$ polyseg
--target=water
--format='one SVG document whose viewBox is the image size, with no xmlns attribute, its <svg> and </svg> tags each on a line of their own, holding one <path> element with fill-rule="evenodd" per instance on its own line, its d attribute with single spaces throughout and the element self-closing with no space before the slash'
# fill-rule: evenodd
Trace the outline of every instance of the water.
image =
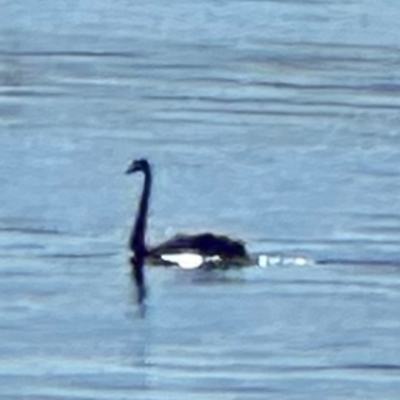
<svg viewBox="0 0 400 400">
<path fill-rule="evenodd" d="M 2 1 L 0 20 L 0 162 L 1 166 L 0 255 L 0 395 L 6 400 L 33 399 L 236 399 L 397 399 L 400 391 L 399 307 L 400 285 L 400 202 L 399 89 L 400 39 L 398 2 L 344 1 L 206 1 L 160 2 L 76 2 L 46 1 L 33 5 Z M 301 255 L 315 261 L 304 266 L 284 263 L 274 266 L 219 273 L 148 268 L 149 295 L 144 311 L 137 306 L 125 246 L 142 180 L 123 174 L 131 159 L 146 156 L 153 162 L 155 177 L 148 240 L 155 244 L 179 232 L 212 231 L 243 238 L 252 253 L 263 253 L 289 260 Z"/>
</svg>

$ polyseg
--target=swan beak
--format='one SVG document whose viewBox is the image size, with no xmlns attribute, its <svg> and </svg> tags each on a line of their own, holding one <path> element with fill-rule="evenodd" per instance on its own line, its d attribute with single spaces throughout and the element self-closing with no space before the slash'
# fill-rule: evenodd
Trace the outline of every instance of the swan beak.
<svg viewBox="0 0 400 400">
<path fill-rule="evenodd" d="M 138 171 L 138 168 L 136 166 L 132 165 L 130 166 L 129 166 L 125 173 L 128 174 L 134 173 L 134 172 Z"/>
</svg>

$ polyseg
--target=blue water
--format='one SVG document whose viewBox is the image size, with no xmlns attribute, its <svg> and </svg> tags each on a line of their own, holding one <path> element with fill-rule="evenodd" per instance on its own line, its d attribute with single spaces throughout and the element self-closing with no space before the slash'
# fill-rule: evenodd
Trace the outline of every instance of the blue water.
<svg viewBox="0 0 400 400">
<path fill-rule="evenodd" d="M 395 1 L 262 1 L 138 2 L 118 1 L 111 4 L 86 0 L 78 2 L 44 1 L 30 5 L 2 0 L 0 18 L 0 173 L 0 397 L 8 400 L 177 399 L 397 399 L 400 392 L 400 312 L 397 305 L 400 297 L 400 116 L 400 31 L 398 27 L 399 4 Z M 142 183 L 140 177 L 123 175 L 132 158 L 147 157 L 154 166 L 154 185 L 148 239 L 153 245 L 179 232 L 212 231 L 243 239 L 252 253 L 275 255 L 284 261 L 301 255 L 312 261 L 303 266 L 286 262 L 264 268 L 252 267 L 242 271 L 218 272 L 147 268 L 148 296 L 144 309 L 138 306 L 127 257 L 126 245 Z"/>
</svg>

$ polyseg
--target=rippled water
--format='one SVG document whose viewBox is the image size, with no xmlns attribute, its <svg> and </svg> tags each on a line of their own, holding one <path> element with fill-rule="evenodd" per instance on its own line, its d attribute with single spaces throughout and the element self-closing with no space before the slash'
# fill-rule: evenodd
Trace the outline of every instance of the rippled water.
<svg viewBox="0 0 400 400">
<path fill-rule="evenodd" d="M 344 1 L 271 1 L 131 2 L 63 2 L 56 0 L 28 6 L 2 0 L 0 19 L 0 201 L 0 394 L 3 399 L 234 399 L 397 399 L 400 391 L 400 312 L 397 305 L 400 297 L 400 112 L 400 39 L 398 2 Z M 251 252 L 276 256 L 284 262 L 274 266 L 224 272 L 148 268 L 149 295 L 144 310 L 138 307 L 127 261 L 126 240 L 134 215 L 142 179 L 122 174 L 132 158 L 147 156 L 154 165 L 154 192 L 148 238 L 154 244 L 178 232 L 213 231 L 245 239 Z M 301 267 L 284 261 L 304 255 L 313 261 Z"/>
</svg>

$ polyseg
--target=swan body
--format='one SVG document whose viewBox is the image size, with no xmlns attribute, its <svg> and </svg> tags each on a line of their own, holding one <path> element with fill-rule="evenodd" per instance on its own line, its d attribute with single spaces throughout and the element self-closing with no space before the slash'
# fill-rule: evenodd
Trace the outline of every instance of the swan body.
<svg viewBox="0 0 400 400">
<path fill-rule="evenodd" d="M 232 239 L 226 236 L 209 233 L 203 233 L 195 235 L 177 235 L 163 243 L 152 248 L 148 248 L 145 239 L 147 224 L 147 217 L 151 192 L 152 180 L 152 174 L 150 165 L 148 161 L 144 159 L 132 161 L 126 172 L 129 174 L 137 172 L 142 172 L 144 176 L 144 183 L 136 219 L 129 240 L 129 246 L 135 257 L 131 259 L 134 269 L 136 283 L 140 286 L 144 284 L 143 267 L 145 262 L 158 265 L 179 265 L 183 268 L 196 268 L 203 265 L 210 267 L 226 267 L 227 265 L 238 266 L 249 264 L 250 260 L 243 242 L 239 240 Z M 178 260 L 183 260 L 185 255 L 186 261 L 182 263 Z"/>
<path fill-rule="evenodd" d="M 211 233 L 203 233 L 196 235 L 178 235 L 150 250 L 149 255 L 156 257 L 163 254 L 173 253 L 192 252 L 207 257 L 218 256 L 222 259 L 241 257 L 246 257 L 246 252 L 244 244 L 240 242 L 221 235 L 215 235 Z"/>
</svg>

